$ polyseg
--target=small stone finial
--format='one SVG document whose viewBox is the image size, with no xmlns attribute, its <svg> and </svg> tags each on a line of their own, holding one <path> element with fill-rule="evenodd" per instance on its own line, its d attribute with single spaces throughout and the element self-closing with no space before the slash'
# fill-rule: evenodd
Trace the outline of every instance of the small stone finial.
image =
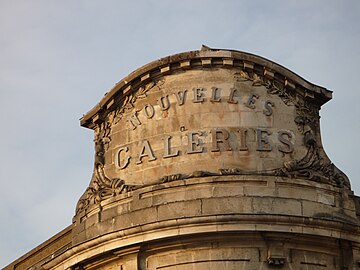
<svg viewBox="0 0 360 270">
<path fill-rule="evenodd" d="M 268 250 L 268 254 L 267 259 L 268 265 L 275 266 L 284 266 L 285 262 L 285 252 L 283 248 L 281 247 L 270 247 Z"/>
<path fill-rule="evenodd" d="M 202 51 L 210 51 L 213 50 L 209 47 L 203 44 L 202 43 L 201 50 Z"/>
</svg>

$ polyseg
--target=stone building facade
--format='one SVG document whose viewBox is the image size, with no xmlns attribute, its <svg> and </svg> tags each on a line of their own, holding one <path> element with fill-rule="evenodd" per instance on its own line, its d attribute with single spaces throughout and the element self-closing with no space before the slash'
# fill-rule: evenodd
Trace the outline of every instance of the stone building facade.
<svg viewBox="0 0 360 270">
<path fill-rule="evenodd" d="M 100 102 L 81 119 L 81 125 L 94 130 L 95 158 L 93 175 L 89 185 L 78 202 L 72 225 L 3 269 L 64 269 L 69 270 L 92 269 L 144 270 L 283 269 L 360 269 L 360 237 L 359 200 L 352 192 L 348 178 L 328 158 L 320 141 L 319 110 L 332 96 L 331 91 L 307 81 L 282 66 L 258 56 L 238 51 L 214 49 L 203 46 L 201 50 L 177 54 L 154 61 L 138 69 L 119 82 Z"/>
</svg>

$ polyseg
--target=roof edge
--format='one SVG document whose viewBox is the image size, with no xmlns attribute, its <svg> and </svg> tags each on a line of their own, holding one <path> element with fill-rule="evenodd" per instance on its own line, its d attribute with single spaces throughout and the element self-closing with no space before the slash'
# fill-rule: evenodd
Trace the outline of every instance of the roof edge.
<svg viewBox="0 0 360 270">
<path fill-rule="evenodd" d="M 57 253 L 62 252 L 72 244 L 72 235 L 73 223 L 54 235 L 44 242 L 40 244 L 19 258 L 9 264 L 2 269 L 6 270 L 17 269 L 18 265 L 26 266 L 26 268 L 30 268 L 34 265 L 43 262 L 52 257 Z M 67 244 L 60 246 L 58 242 L 62 239 L 66 239 L 62 241 Z"/>
<path fill-rule="evenodd" d="M 283 76 L 285 83 L 294 88 L 297 86 L 305 89 L 306 95 L 317 99 L 320 106 L 329 101 L 332 97 L 332 91 L 320 86 L 313 84 L 285 67 L 263 57 L 253 54 L 236 50 L 220 49 L 215 49 L 202 45 L 202 50 L 190 51 L 167 56 L 151 62 L 137 69 L 121 80 L 102 98 L 98 104 L 97 104 L 80 119 L 81 126 L 93 129 L 101 120 L 100 113 L 107 110 L 114 104 L 114 98 L 119 95 L 129 95 L 135 87 L 142 83 L 146 83 L 152 79 L 167 75 L 182 69 L 190 69 L 194 67 L 193 62 L 198 61 L 203 68 L 207 68 L 220 65 L 227 68 L 232 67 L 238 67 L 246 69 L 254 69 L 255 66 L 261 66 L 263 69 L 263 75 L 273 77 L 277 74 Z M 199 68 L 198 62 L 195 68 Z"/>
</svg>

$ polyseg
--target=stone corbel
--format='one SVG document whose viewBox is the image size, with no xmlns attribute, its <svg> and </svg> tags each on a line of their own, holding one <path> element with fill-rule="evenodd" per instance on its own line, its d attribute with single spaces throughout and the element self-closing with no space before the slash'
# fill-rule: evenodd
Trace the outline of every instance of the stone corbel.
<svg viewBox="0 0 360 270">
<path fill-rule="evenodd" d="M 267 254 L 267 259 L 268 265 L 281 267 L 285 265 L 286 260 L 285 251 L 283 247 L 271 246 L 272 247 L 268 247 Z"/>
</svg>

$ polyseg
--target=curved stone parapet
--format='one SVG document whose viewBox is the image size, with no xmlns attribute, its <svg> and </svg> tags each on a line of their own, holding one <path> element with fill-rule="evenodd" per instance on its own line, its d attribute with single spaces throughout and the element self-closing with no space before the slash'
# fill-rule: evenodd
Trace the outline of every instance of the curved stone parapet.
<svg viewBox="0 0 360 270">
<path fill-rule="evenodd" d="M 263 58 L 242 52 L 204 48 L 200 51 L 179 54 L 155 61 L 137 70 L 121 81 L 108 93 L 98 105 L 81 119 L 81 125 L 94 129 L 95 133 L 95 154 L 94 173 L 88 189 L 80 199 L 76 210 L 77 214 L 107 198 L 149 185 L 180 179 L 188 179 L 200 176 L 246 175 L 274 176 L 307 179 L 349 189 L 350 184 L 346 176 L 334 166 L 324 152 L 321 142 L 319 122 L 319 111 L 322 104 L 331 98 L 331 92 L 321 87 L 313 85 L 283 67 Z"/>
</svg>

